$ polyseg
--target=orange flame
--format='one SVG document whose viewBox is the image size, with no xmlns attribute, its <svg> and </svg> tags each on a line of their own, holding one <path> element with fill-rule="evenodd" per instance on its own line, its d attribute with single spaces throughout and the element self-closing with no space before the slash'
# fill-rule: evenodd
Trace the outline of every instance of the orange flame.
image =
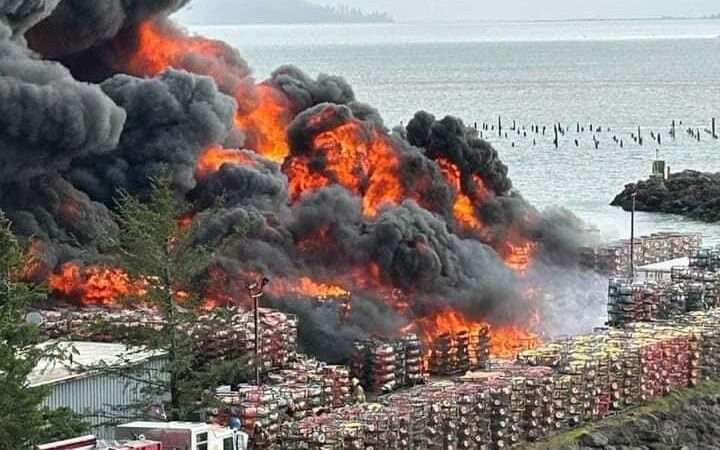
<svg viewBox="0 0 720 450">
<path fill-rule="evenodd" d="M 518 352 L 525 349 L 537 347 L 540 342 L 540 337 L 532 331 L 524 330 L 517 325 L 495 327 L 484 321 L 473 320 L 466 317 L 459 311 L 450 308 L 446 308 L 436 314 L 420 318 L 403 330 L 407 332 L 414 328 L 419 329 L 426 346 L 430 346 L 437 338 L 443 335 L 449 335 L 454 336 L 460 333 L 465 332 L 474 335 L 485 329 L 489 330 L 490 352 L 492 356 L 500 358 L 514 358 Z"/>
<path fill-rule="evenodd" d="M 128 68 L 130 72 L 147 76 L 155 76 L 170 68 L 183 69 L 212 77 L 223 92 L 234 97 L 240 106 L 235 118 L 236 127 L 245 132 L 249 138 L 248 144 L 255 150 L 274 162 L 282 162 L 288 154 L 286 130 L 292 118 L 292 110 L 289 99 L 279 90 L 268 84 L 254 85 L 249 79 L 247 69 L 227 55 L 230 50 L 224 43 L 196 36 L 188 36 L 174 30 L 166 29 L 160 24 L 148 21 L 139 25 L 137 35 L 137 48 L 128 61 Z M 200 58 L 201 64 L 193 60 L 194 56 Z"/>
<path fill-rule="evenodd" d="M 188 69 L 191 64 L 188 60 L 192 55 L 210 56 L 203 59 L 203 69 L 205 73 L 219 81 L 229 73 L 235 73 L 241 68 L 224 57 L 227 48 L 224 43 L 196 36 L 186 36 L 169 30 L 154 22 L 146 21 L 139 25 L 137 31 L 137 48 L 127 62 L 129 71 L 148 76 L 155 76 L 169 68 L 182 69 Z"/>
<path fill-rule="evenodd" d="M 239 111 L 236 117 L 235 121 L 238 128 L 249 132 L 253 149 L 267 158 L 275 162 L 282 163 L 289 153 L 286 131 L 292 117 L 289 101 L 285 95 L 270 85 L 261 84 L 257 86 L 254 93 L 257 97 L 254 107 L 250 113 L 244 115 Z M 243 94 L 237 93 L 236 98 Z"/>
<path fill-rule="evenodd" d="M 308 277 L 303 277 L 295 282 L 289 282 L 285 280 L 274 280 L 269 286 L 269 292 L 275 295 L 296 295 L 308 298 L 312 298 L 320 301 L 347 297 L 351 294 L 346 290 L 336 285 L 321 283 L 314 281 Z"/>
<path fill-rule="evenodd" d="M 205 150 L 198 160 L 196 168 L 196 176 L 201 179 L 206 178 L 211 174 L 218 171 L 224 164 L 251 165 L 255 163 L 248 154 L 236 149 L 225 149 L 217 146 L 213 146 Z"/>
<path fill-rule="evenodd" d="M 80 301 L 84 304 L 92 305 L 113 306 L 122 298 L 134 295 L 144 295 L 140 283 L 133 283 L 125 272 L 119 269 L 93 266 L 81 269 L 77 264 L 69 263 L 63 266 L 58 273 L 50 276 L 49 281 L 50 287 L 56 292 L 70 299 Z"/>
<path fill-rule="evenodd" d="M 321 172 L 311 170 L 306 157 L 293 158 L 286 169 L 289 180 L 289 188 L 292 200 L 296 200 L 303 194 L 318 188 L 336 183 L 344 187 L 354 194 L 363 197 L 363 210 L 366 216 L 374 218 L 383 204 L 399 204 L 406 196 L 398 176 L 399 158 L 389 138 L 375 129 L 369 129 L 359 121 L 353 120 L 332 130 L 321 133 L 316 136 L 313 144 L 315 151 L 324 152 L 326 165 Z"/>
<path fill-rule="evenodd" d="M 456 197 L 453 206 L 453 215 L 459 226 L 464 229 L 480 232 L 484 232 L 484 227 L 481 221 L 477 217 L 475 210 L 476 206 L 472 199 L 462 191 L 460 175 L 460 171 L 458 167 L 449 161 L 441 158 L 435 160 L 447 182 L 455 189 Z M 477 175 L 474 179 L 477 186 L 478 193 L 482 193 L 485 189 L 481 179 Z"/>
<path fill-rule="evenodd" d="M 514 245 L 508 242 L 507 244 L 509 251 L 505 259 L 505 264 L 509 267 L 520 273 L 525 273 L 531 262 L 533 253 L 537 247 L 537 243 L 531 242 L 527 242 L 521 245 Z"/>
</svg>

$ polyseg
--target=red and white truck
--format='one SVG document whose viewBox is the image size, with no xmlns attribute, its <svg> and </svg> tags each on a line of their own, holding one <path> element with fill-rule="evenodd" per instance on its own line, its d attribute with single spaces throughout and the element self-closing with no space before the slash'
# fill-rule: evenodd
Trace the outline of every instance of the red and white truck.
<svg viewBox="0 0 720 450">
<path fill-rule="evenodd" d="M 241 431 L 221 426 L 202 423 L 178 422 L 134 422 L 117 426 L 115 432 L 117 441 L 100 441 L 94 436 L 86 436 L 58 442 L 36 446 L 35 450 L 247 450 L 248 444 L 248 435 Z"/>
<path fill-rule="evenodd" d="M 241 431 L 221 426 L 202 423 L 180 422 L 144 422 L 140 421 L 117 426 L 115 430 L 116 439 L 149 439 L 163 443 L 162 450 L 247 450 L 248 442 L 248 435 Z"/>
<path fill-rule="evenodd" d="M 112 442 L 100 441 L 95 436 L 90 435 L 82 437 L 46 444 L 36 446 L 36 450 L 163 450 L 162 443 L 157 441 L 142 440 L 118 442 Z"/>
</svg>

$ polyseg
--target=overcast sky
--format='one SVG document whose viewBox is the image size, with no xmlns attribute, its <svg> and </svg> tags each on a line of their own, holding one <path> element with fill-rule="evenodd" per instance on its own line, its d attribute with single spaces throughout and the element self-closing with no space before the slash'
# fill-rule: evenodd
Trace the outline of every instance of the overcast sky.
<svg viewBox="0 0 720 450">
<path fill-rule="evenodd" d="M 399 21 L 430 21 L 505 20 L 535 20 L 585 18 L 647 18 L 665 16 L 701 16 L 720 13 L 720 0 L 311 0 L 315 3 L 326 4 L 333 3 L 354 6 L 369 10 L 380 10 L 388 13 Z"/>
</svg>

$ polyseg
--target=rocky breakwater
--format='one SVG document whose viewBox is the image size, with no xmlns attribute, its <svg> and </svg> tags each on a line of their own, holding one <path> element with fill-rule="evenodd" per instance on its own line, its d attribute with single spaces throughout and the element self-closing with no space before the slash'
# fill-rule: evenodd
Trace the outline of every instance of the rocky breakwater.
<svg viewBox="0 0 720 450">
<path fill-rule="evenodd" d="M 622 207 L 626 211 L 630 211 L 632 207 L 632 194 L 636 192 L 636 211 L 659 212 L 683 215 L 695 219 L 711 222 L 720 221 L 720 173 L 712 174 L 689 170 L 672 174 L 666 180 L 652 179 L 626 185 L 622 193 L 618 194 L 610 205 Z"/>
<path fill-rule="evenodd" d="M 678 405 L 668 410 L 647 412 L 634 417 L 600 426 L 596 429 L 581 434 L 573 443 L 543 447 L 546 449 L 571 450 L 717 450 L 720 446 L 720 399 L 713 397 L 704 397 L 682 406 Z"/>
</svg>

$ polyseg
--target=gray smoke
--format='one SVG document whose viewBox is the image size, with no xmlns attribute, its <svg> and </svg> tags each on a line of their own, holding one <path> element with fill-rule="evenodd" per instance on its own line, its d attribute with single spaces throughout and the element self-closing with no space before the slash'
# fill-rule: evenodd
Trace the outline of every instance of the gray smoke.
<svg viewBox="0 0 720 450">
<path fill-rule="evenodd" d="M 47 2 L 33 1 L 19 1 L 15 3 L 52 3 L 52 14 L 44 21 L 28 33 L 28 38 L 33 48 L 48 58 L 56 59 L 76 54 L 111 40 L 122 31 L 148 18 L 166 16 L 187 4 L 191 0 L 64 0 L 53 10 L 58 1 Z"/>
<path fill-rule="evenodd" d="M 375 333 L 393 334 L 410 321 L 452 307 L 473 318 L 501 324 L 527 321 L 528 303 L 522 296 L 529 283 L 551 293 L 560 279 L 566 287 L 597 282 L 593 275 L 573 271 L 578 246 L 585 238 L 582 224 L 570 213 L 560 209 L 538 212 L 515 191 L 496 150 L 455 117 L 438 118 L 419 111 L 406 127 L 388 131 L 378 110 L 358 101 L 344 78 L 322 74 L 315 78 L 292 66 L 283 66 L 259 86 L 252 77 L 250 68 L 235 49 L 219 41 L 197 41 L 172 24 L 166 17 L 188 0 L 65 0 L 59 1 L 0 0 L 0 207 L 13 221 L 17 235 L 41 239 L 47 271 L 73 259 L 89 263 L 104 256 L 106 237 L 117 230 L 110 211 L 118 188 L 140 196 L 146 195 L 150 176 L 170 175 L 176 194 L 192 202 L 201 226 L 200 240 L 208 243 L 233 233 L 238 223 L 247 224 L 247 237 L 217 259 L 233 292 L 243 296 L 245 277 L 261 272 L 273 279 L 295 280 L 304 277 L 341 286 L 353 293 L 353 309 L 346 323 L 340 323 L 336 307 L 287 294 L 268 299 L 270 304 L 301 316 L 301 342 L 306 350 L 335 361 L 348 356 L 352 341 Z M 372 150 L 380 140 L 386 157 L 397 161 L 388 173 L 359 160 L 351 170 L 360 184 L 352 193 L 329 162 L 342 157 L 333 146 L 316 142 L 319 135 L 350 123 L 360 144 Z M 263 131 L 235 123 L 253 113 L 269 93 L 283 110 L 290 156 L 278 165 L 254 151 Z M 453 215 L 455 188 L 447 183 L 438 159 L 458 167 L 461 191 L 474 202 L 476 215 L 485 231 L 463 229 Z M 176 45 L 167 70 L 139 54 L 140 24 L 151 19 L 154 32 Z M 364 211 L 363 198 L 381 173 L 398 181 L 402 197 L 380 207 L 372 218 Z M 502 256 L 508 240 L 535 241 L 540 247 L 525 278 L 505 266 Z M 327 185 L 290 199 L 291 167 L 298 164 L 329 181 Z M 547 323 L 556 324 L 554 304 L 579 313 L 595 301 L 578 302 L 572 293 L 564 292 L 544 309 Z M 208 148 L 221 149 L 234 157 L 215 171 L 199 170 L 198 159 Z M 395 313 L 396 302 L 407 302 L 407 313 Z"/>
<path fill-rule="evenodd" d="M 149 178 L 170 175 L 177 192 L 183 195 L 195 187 L 195 167 L 199 156 L 207 146 L 222 144 L 231 131 L 236 105 L 233 99 L 219 92 L 216 85 L 210 78 L 193 75 L 183 71 L 169 70 L 156 78 L 144 79 L 119 74 L 100 85 L 103 92 L 127 113 L 127 120 L 119 142 L 115 149 L 99 158 L 93 157 L 78 160 L 68 172 L 69 179 L 96 200 L 110 205 L 119 188 L 141 195 L 149 188 Z"/>
</svg>

